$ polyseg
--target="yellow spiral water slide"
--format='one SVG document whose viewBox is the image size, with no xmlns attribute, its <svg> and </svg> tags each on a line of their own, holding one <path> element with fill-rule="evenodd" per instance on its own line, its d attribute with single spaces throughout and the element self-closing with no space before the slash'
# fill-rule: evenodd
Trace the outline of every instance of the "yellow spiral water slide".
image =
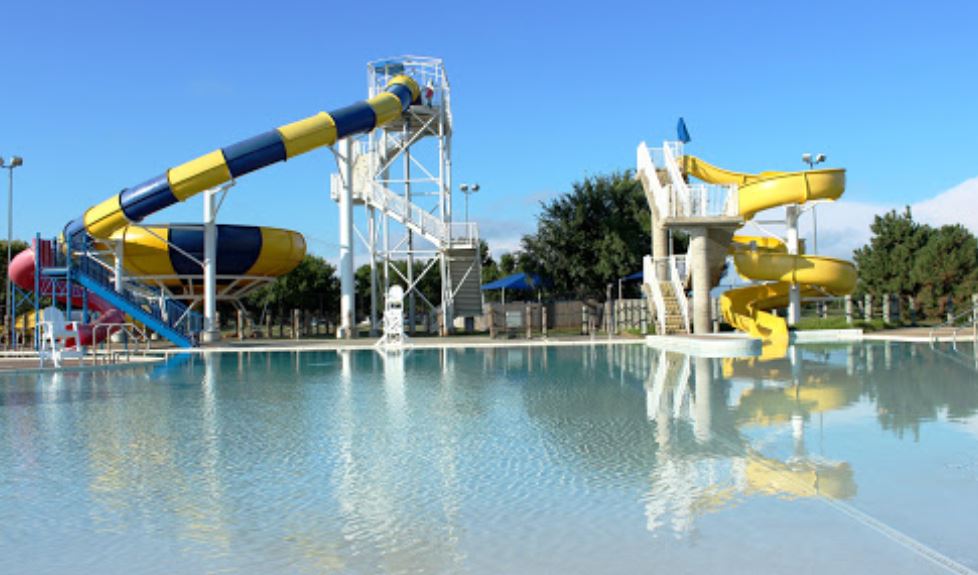
<svg viewBox="0 0 978 575">
<path fill-rule="evenodd" d="M 835 258 L 802 254 L 789 254 L 786 245 L 776 237 L 734 236 L 731 251 L 738 274 L 749 280 L 767 283 L 728 290 L 719 298 L 724 320 L 739 330 L 766 341 L 787 342 L 788 332 L 785 320 L 767 311 L 788 304 L 790 288 L 793 284 L 800 287 L 803 298 L 827 294 L 839 296 L 851 293 L 856 286 L 856 269 L 853 263 Z M 796 172 L 764 172 L 757 174 L 738 173 L 719 168 L 693 156 L 685 156 L 682 161 L 685 173 L 710 184 L 736 184 L 740 214 L 745 221 L 753 218 L 758 212 L 775 207 L 821 200 L 837 200 L 845 191 L 845 169 L 827 169 Z"/>
</svg>

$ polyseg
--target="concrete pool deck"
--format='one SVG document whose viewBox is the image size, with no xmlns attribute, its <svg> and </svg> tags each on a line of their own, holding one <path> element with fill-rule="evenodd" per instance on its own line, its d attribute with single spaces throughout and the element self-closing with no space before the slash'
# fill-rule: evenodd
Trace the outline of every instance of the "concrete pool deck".
<svg viewBox="0 0 978 575">
<path fill-rule="evenodd" d="M 405 349 L 464 349 L 596 345 L 633 345 L 644 344 L 659 349 L 715 357 L 744 356 L 756 355 L 754 340 L 734 333 L 700 336 L 689 335 L 669 336 L 606 336 L 558 335 L 528 339 L 491 338 L 487 335 L 422 336 L 411 339 Z M 66 360 L 61 370 L 80 371 L 130 367 L 152 364 L 173 355 L 184 354 L 259 352 L 333 351 L 373 349 L 376 339 L 371 336 L 348 340 L 340 340 L 328 338 L 288 339 L 227 339 L 192 349 L 165 347 L 162 343 L 153 345 L 149 350 L 135 354 L 126 361 L 92 364 L 90 357 L 83 360 Z M 941 328 L 915 327 L 894 329 L 860 334 L 857 339 L 854 330 L 819 330 L 796 332 L 795 343 L 810 343 L 832 341 L 904 342 L 909 343 L 950 342 L 967 343 L 975 341 L 973 328 Z M 41 368 L 36 354 L 25 352 L 0 352 L 0 374 L 14 374 L 59 371 L 50 365 Z"/>
</svg>

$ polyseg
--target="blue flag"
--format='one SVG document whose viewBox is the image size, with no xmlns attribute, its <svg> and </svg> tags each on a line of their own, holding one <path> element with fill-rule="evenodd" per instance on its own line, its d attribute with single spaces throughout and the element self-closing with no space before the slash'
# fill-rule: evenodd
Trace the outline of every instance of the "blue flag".
<svg viewBox="0 0 978 575">
<path fill-rule="evenodd" d="M 677 137 L 680 142 L 685 143 L 689 143 L 691 139 L 684 120 L 681 116 L 678 121 L 677 128 Z"/>
</svg>

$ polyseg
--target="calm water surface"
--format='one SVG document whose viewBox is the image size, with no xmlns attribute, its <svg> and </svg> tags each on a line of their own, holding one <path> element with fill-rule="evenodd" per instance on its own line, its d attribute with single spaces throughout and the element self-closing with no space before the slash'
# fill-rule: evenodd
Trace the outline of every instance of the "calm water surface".
<svg viewBox="0 0 978 575">
<path fill-rule="evenodd" d="M 124 371 L 0 377 L 0 574 L 121 573 L 938 573 L 978 569 L 978 376 L 973 348 L 868 344 L 854 346 L 793 348 L 785 359 L 771 361 L 695 359 L 636 346 L 424 351 L 387 359 L 371 351 L 227 354 L 173 361 L 165 367 Z"/>
</svg>

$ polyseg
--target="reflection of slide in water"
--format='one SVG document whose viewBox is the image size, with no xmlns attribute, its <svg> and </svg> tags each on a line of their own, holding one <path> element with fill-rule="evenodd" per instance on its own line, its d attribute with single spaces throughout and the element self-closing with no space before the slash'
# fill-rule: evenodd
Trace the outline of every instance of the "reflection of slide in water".
<svg viewBox="0 0 978 575">
<path fill-rule="evenodd" d="M 856 286 L 856 268 L 851 262 L 822 256 L 788 254 L 785 244 L 775 238 L 765 237 L 734 236 L 732 251 L 737 272 L 747 280 L 769 282 L 763 284 L 729 290 L 721 296 L 721 309 L 726 321 L 738 329 L 765 340 L 788 343 L 786 321 L 766 311 L 771 309 L 786 306 L 791 285 L 799 285 L 804 296 L 849 294 Z M 687 174 L 712 184 L 736 184 L 738 188 L 738 205 L 741 216 L 746 220 L 752 219 L 758 212 L 780 206 L 818 201 L 837 200 L 845 190 L 845 171 L 841 169 L 816 170 L 801 172 L 765 172 L 758 174 L 739 173 L 721 169 L 693 156 L 685 156 L 684 169 Z"/>
<path fill-rule="evenodd" d="M 736 408 L 712 399 L 724 396 L 715 387 L 723 382 L 713 378 L 714 360 L 697 357 L 693 363 L 684 354 L 661 352 L 656 355 L 646 385 L 646 415 L 656 426 L 657 453 L 649 490 L 644 498 L 648 529 L 656 530 L 665 525 L 667 515 L 674 530 L 683 534 L 692 528 L 694 517 L 729 507 L 746 496 L 754 495 L 799 498 L 850 499 L 857 491 L 853 468 L 847 463 L 808 456 L 804 444 L 803 412 L 838 410 L 859 394 L 849 389 L 851 378 L 835 386 L 832 379 L 813 373 L 803 386 L 775 386 L 744 391 Z M 765 456 L 754 448 L 738 428 L 746 424 L 774 427 L 788 425 L 790 421 L 795 439 L 795 454 L 784 461 Z M 723 375 L 746 378 L 762 377 L 767 381 L 788 381 L 792 374 L 790 361 L 769 363 L 740 361 L 724 364 Z M 681 420 L 692 422 L 694 442 L 674 429 Z"/>
</svg>

